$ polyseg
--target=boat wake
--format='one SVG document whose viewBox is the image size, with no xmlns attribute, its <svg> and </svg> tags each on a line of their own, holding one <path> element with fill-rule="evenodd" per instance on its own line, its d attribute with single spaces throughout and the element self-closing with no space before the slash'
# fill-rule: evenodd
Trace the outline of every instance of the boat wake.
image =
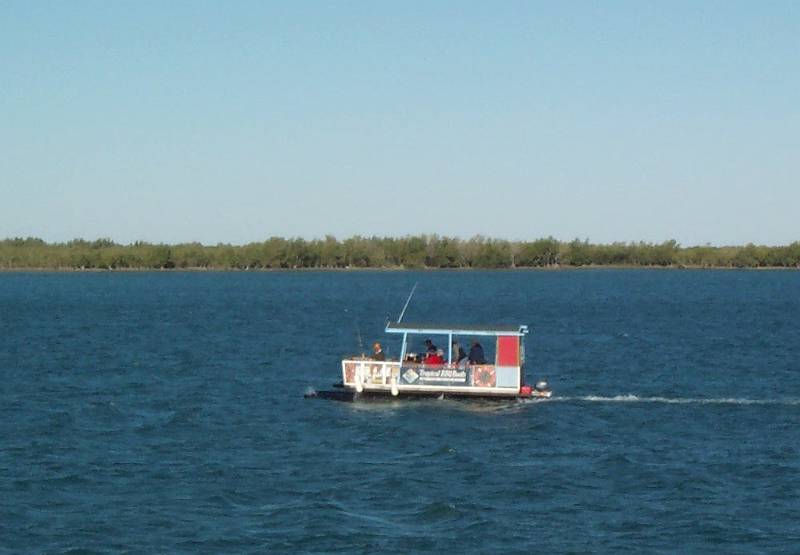
<svg viewBox="0 0 800 555">
<path fill-rule="evenodd" d="M 577 402 L 590 402 L 613 403 L 617 402 L 640 403 L 683 404 L 737 405 L 800 405 L 800 398 L 792 398 L 760 399 L 738 398 L 677 398 L 654 396 L 640 396 L 628 394 L 629 395 L 605 396 L 597 396 L 593 395 L 583 396 L 554 396 L 548 401 Z"/>
</svg>

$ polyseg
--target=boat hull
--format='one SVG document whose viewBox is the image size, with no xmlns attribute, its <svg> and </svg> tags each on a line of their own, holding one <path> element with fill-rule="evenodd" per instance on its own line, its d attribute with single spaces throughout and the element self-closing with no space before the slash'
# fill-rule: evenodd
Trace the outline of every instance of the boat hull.
<svg viewBox="0 0 800 555">
<path fill-rule="evenodd" d="M 512 395 L 506 394 L 468 393 L 434 391 L 404 391 L 395 396 L 390 391 L 376 390 L 365 390 L 360 392 L 347 388 L 333 390 L 313 391 L 304 395 L 305 398 L 315 398 L 346 402 L 378 400 L 399 400 L 436 399 L 509 401 L 539 399 L 548 399 L 553 393 L 549 390 L 539 391 L 535 390 L 530 394 L 516 394 Z"/>
</svg>

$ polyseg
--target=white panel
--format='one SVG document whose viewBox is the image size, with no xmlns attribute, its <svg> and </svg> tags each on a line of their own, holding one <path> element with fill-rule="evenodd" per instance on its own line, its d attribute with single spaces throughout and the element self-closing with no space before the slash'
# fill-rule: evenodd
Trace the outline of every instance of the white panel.
<svg viewBox="0 0 800 555">
<path fill-rule="evenodd" d="M 519 367 L 506 367 L 498 366 L 496 369 L 496 387 L 508 387 L 519 388 L 519 375 L 520 371 Z"/>
</svg>

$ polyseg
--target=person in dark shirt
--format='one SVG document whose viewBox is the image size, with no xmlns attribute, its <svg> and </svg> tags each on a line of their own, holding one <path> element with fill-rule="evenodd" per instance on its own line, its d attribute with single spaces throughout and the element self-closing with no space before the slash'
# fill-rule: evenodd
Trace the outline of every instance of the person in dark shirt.
<svg viewBox="0 0 800 555">
<path fill-rule="evenodd" d="M 486 364 L 484 352 L 482 347 L 478 341 L 474 340 L 471 347 L 469 354 L 469 360 L 470 364 Z"/>
<path fill-rule="evenodd" d="M 435 353 L 436 353 L 438 349 L 437 348 L 432 342 L 430 339 L 426 339 L 424 343 L 425 343 L 426 349 L 426 354 Z"/>
<path fill-rule="evenodd" d="M 382 347 L 379 342 L 375 342 L 373 346 L 373 351 L 372 360 L 379 361 L 384 361 L 386 360 L 384 352 L 382 351 Z"/>
</svg>

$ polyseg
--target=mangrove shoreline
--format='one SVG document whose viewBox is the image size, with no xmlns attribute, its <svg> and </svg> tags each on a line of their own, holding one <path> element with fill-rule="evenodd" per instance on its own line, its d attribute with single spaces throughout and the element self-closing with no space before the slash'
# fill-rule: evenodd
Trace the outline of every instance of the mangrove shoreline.
<svg viewBox="0 0 800 555">
<path fill-rule="evenodd" d="M 560 241 L 550 237 L 531 241 L 510 241 L 477 236 L 467 240 L 431 235 L 401 237 L 355 237 L 339 240 L 331 236 L 314 240 L 274 237 L 245 245 L 185 243 L 171 245 L 140 242 L 124 245 L 105 238 L 92 241 L 78 239 L 63 243 L 49 243 L 37 238 L 15 238 L 0 240 L 0 271 L 109 271 L 184 270 L 188 271 L 297 270 L 361 270 L 447 269 L 454 270 L 483 269 L 533 269 L 556 270 L 583 268 L 768 269 L 800 268 L 800 240 L 784 246 L 682 246 L 673 240 L 660 243 L 625 243 L 595 244 L 586 240 Z"/>
</svg>

